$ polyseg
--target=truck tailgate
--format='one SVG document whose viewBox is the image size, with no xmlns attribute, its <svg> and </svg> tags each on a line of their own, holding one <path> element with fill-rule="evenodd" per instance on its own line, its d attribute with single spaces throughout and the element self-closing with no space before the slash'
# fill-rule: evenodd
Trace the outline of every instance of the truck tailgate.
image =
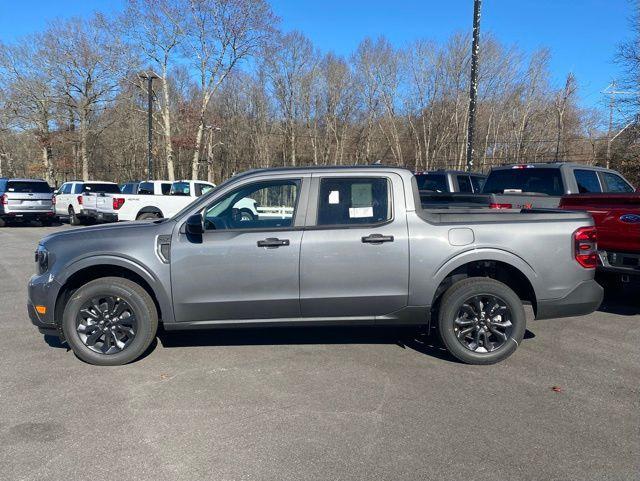
<svg viewBox="0 0 640 481">
<path fill-rule="evenodd" d="M 575 194 L 564 196 L 561 201 L 560 207 L 567 210 L 586 211 L 593 216 L 598 232 L 598 247 L 607 251 L 640 252 L 640 194 Z"/>
</svg>

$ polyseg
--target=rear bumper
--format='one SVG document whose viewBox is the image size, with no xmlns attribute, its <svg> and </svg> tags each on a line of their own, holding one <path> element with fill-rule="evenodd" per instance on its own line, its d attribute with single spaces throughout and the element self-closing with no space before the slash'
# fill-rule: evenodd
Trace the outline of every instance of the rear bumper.
<svg viewBox="0 0 640 481">
<path fill-rule="evenodd" d="M 640 253 L 619 252 L 605 251 L 600 251 L 598 252 L 600 263 L 597 268 L 598 273 L 617 274 L 631 276 L 640 276 Z"/>
<path fill-rule="evenodd" d="M 30 210 L 26 211 L 12 210 L 10 211 L 6 211 L 0 212 L 0 216 L 4 219 L 41 219 L 52 218 L 56 213 L 52 210 L 44 210 L 40 211 Z"/>
<path fill-rule="evenodd" d="M 118 220 L 118 215 L 114 213 L 97 212 L 97 220 L 101 221 L 102 222 L 117 222 Z"/>
<path fill-rule="evenodd" d="M 594 280 L 588 280 L 582 282 L 566 296 L 562 298 L 546 300 L 539 300 L 537 303 L 536 319 L 545 319 L 567 317 L 585 315 L 594 312 L 600 305 L 603 299 L 604 289 Z"/>
</svg>

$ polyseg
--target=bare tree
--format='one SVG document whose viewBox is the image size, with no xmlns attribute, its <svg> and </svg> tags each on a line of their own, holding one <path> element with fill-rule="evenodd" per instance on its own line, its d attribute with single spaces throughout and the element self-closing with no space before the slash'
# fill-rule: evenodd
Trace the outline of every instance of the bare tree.
<svg viewBox="0 0 640 481">
<path fill-rule="evenodd" d="M 201 95 L 192 161 L 192 178 L 197 179 L 199 175 L 200 154 L 206 122 L 205 115 L 209 102 L 227 76 L 236 68 L 239 63 L 259 51 L 261 45 L 267 41 L 275 23 L 275 18 L 265 0 L 189 0 L 189 7 L 183 14 L 184 28 L 186 39 L 186 52 L 192 60 L 192 66 L 197 75 L 197 80 Z"/>
</svg>

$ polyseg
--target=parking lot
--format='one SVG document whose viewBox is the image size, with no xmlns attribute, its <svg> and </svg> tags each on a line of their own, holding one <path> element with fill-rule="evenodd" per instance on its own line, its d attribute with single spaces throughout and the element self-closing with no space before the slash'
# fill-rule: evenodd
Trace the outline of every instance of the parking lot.
<svg viewBox="0 0 640 481">
<path fill-rule="evenodd" d="M 640 304 L 626 295 L 609 296 L 600 311 L 586 317 L 530 322 L 522 347 L 506 362 L 486 367 L 459 364 L 430 340 L 399 329 L 374 328 L 289 328 L 160 334 L 157 345 L 141 360 L 123 367 L 106 368 L 88 365 L 76 359 L 73 353 L 49 338 L 46 342 L 30 323 L 25 309 L 27 280 L 34 270 L 32 254 L 39 238 L 49 233 L 71 228 L 67 225 L 52 227 L 13 227 L 0 229 L 0 450 L 1 480 L 81 479 L 230 480 L 374 479 L 494 480 L 640 480 Z"/>
</svg>

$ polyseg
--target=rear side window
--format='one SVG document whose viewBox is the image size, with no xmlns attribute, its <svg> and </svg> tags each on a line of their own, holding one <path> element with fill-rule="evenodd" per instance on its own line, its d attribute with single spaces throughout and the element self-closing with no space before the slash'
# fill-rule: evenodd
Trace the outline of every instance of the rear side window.
<svg viewBox="0 0 640 481">
<path fill-rule="evenodd" d="M 482 176 L 472 175 L 471 177 L 471 181 L 473 186 L 474 192 L 479 192 L 481 191 L 484 184 L 486 178 Z"/>
<path fill-rule="evenodd" d="M 603 175 L 605 186 L 606 192 L 617 193 L 625 193 L 634 192 L 634 188 L 620 176 L 616 174 L 609 172 L 604 172 Z"/>
<path fill-rule="evenodd" d="M 437 192 L 449 192 L 446 175 L 444 174 L 436 174 L 431 173 L 427 174 L 418 174 L 415 176 L 417 181 L 418 187 L 419 190 L 423 190 Z"/>
<path fill-rule="evenodd" d="M 580 169 L 576 169 L 574 172 L 574 176 L 577 184 L 579 193 L 597 193 L 602 191 L 598 177 L 596 171 Z"/>
<path fill-rule="evenodd" d="M 469 176 L 465 175 L 457 175 L 456 177 L 458 182 L 459 192 L 466 193 L 473 193 L 472 186 Z"/>
<path fill-rule="evenodd" d="M 161 191 L 162 195 L 169 195 L 171 191 L 171 184 L 169 183 L 162 183 L 161 186 Z"/>
<path fill-rule="evenodd" d="M 317 224 L 326 226 L 331 225 L 347 225 L 374 224 L 386 221 L 391 218 L 391 211 L 389 203 L 389 181 L 385 178 L 322 178 L 320 184 Z"/>
<path fill-rule="evenodd" d="M 491 171 L 481 192 L 485 193 L 502 194 L 510 191 L 514 193 L 525 193 L 544 194 L 552 196 L 562 196 L 564 193 L 564 188 L 559 168 L 537 168 L 533 167 L 531 168 L 515 168 L 495 170 Z"/>
<path fill-rule="evenodd" d="M 84 184 L 82 190 L 83 193 L 90 193 L 94 192 L 114 194 L 121 193 L 119 188 L 117 184 L 97 183 L 92 183 L 90 184 Z"/>
<path fill-rule="evenodd" d="M 51 193 L 52 191 L 51 187 L 47 183 L 43 181 L 11 181 L 11 180 L 7 182 L 6 192 L 25 193 Z"/>
<path fill-rule="evenodd" d="M 176 182 L 172 184 L 171 191 L 171 195 L 176 195 L 189 196 L 190 194 L 190 184 L 187 182 Z"/>
<path fill-rule="evenodd" d="M 154 193 L 154 187 L 152 183 L 148 182 L 143 182 L 139 184 L 138 190 L 138 194 L 143 195 L 153 195 Z"/>
</svg>

